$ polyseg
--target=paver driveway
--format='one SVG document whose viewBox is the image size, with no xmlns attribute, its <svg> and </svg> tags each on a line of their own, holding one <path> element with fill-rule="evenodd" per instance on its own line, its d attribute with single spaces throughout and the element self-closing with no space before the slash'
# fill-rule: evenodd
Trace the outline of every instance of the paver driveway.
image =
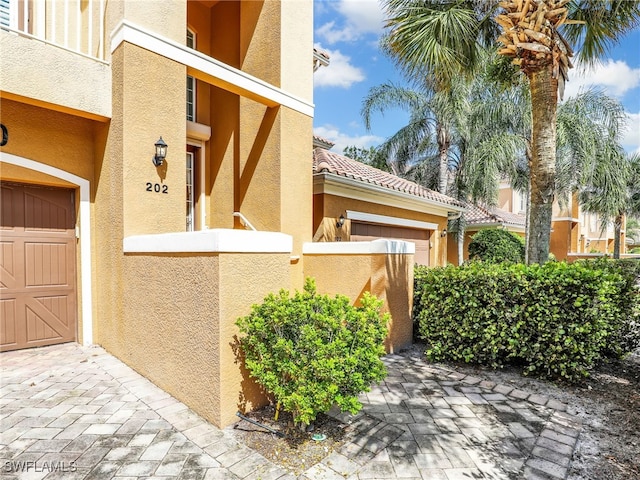
<svg viewBox="0 0 640 480">
<path fill-rule="evenodd" d="M 0 394 L 0 476 L 9 479 L 129 479 L 160 478 L 199 479 L 235 478 L 288 480 L 296 477 L 235 440 L 230 430 L 220 430 L 100 348 L 64 345 L 0 354 L 1 381 Z M 304 473 L 300 480 L 397 478 L 434 479 L 508 478 L 565 479 L 580 429 L 578 420 L 564 412 L 566 406 L 552 400 L 433 366 L 418 359 L 400 355 L 389 355 L 384 359 L 390 372 L 386 380 L 362 398 L 365 407 L 357 417 L 347 419 L 354 424 L 347 444 Z"/>
</svg>

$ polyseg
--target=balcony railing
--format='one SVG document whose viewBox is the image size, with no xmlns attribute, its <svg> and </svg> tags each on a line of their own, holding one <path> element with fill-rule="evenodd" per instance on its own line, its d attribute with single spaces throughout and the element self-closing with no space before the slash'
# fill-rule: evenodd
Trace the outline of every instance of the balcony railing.
<svg viewBox="0 0 640 480">
<path fill-rule="evenodd" d="M 105 61 L 105 10 L 106 0 L 0 0 L 0 28 L 27 37 L 39 40 L 94 59 Z"/>
</svg>

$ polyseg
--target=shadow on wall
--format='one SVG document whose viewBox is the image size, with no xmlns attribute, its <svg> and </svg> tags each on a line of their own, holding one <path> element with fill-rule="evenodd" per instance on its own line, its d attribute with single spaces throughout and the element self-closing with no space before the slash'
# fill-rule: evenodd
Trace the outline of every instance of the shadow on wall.
<svg viewBox="0 0 640 480">
<path fill-rule="evenodd" d="M 240 340 L 238 336 L 234 335 L 233 340 L 230 345 L 235 355 L 235 364 L 238 365 L 242 378 L 240 385 L 240 390 L 238 394 L 238 411 L 244 414 L 248 412 L 269 404 L 268 394 L 263 387 L 256 382 L 251 376 L 245 365 L 245 356 L 241 348 Z"/>
</svg>

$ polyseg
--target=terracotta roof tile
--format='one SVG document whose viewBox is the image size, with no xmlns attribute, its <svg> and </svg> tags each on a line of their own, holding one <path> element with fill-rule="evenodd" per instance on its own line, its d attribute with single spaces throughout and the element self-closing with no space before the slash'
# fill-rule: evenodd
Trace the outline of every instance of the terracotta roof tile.
<svg viewBox="0 0 640 480">
<path fill-rule="evenodd" d="M 513 213 L 503 210 L 482 205 L 476 205 L 469 203 L 466 204 L 467 209 L 463 215 L 466 222 L 471 225 L 494 224 L 506 224 L 514 226 L 518 226 L 524 228 L 526 224 L 526 218 L 522 215 Z"/>
<path fill-rule="evenodd" d="M 332 148 L 335 144 L 335 143 L 329 140 L 314 134 L 313 137 L 313 144 L 314 148 L 318 147 L 328 149 Z"/>
<path fill-rule="evenodd" d="M 453 198 L 426 188 L 418 184 L 341 155 L 321 148 L 315 148 L 313 158 L 313 165 L 314 173 L 326 172 L 393 190 L 429 200 L 446 205 L 458 207 L 463 207 L 462 203 Z"/>
</svg>

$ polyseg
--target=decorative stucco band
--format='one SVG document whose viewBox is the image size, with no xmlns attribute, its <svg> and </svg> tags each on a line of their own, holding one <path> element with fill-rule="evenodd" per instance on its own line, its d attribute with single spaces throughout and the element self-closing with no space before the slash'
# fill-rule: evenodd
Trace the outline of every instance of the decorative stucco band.
<svg viewBox="0 0 640 480">
<path fill-rule="evenodd" d="M 217 253 L 221 252 L 234 253 L 291 253 L 293 246 L 292 236 L 277 232 L 250 231 L 225 229 L 211 229 L 201 231 L 129 236 L 123 239 L 123 252 L 128 253 L 169 253 L 206 252 Z"/>
<path fill-rule="evenodd" d="M 122 42 L 130 43 L 187 66 L 188 73 L 208 83 L 257 101 L 271 107 L 281 105 L 312 117 L 314 108 L 312 103 L 294 96 L 270 84 L 195 50 L 163 37 L 130 22 L 123 20 L 114 30 L 111 36 L 111 52 L 115 51 Z"/>
</svg>

